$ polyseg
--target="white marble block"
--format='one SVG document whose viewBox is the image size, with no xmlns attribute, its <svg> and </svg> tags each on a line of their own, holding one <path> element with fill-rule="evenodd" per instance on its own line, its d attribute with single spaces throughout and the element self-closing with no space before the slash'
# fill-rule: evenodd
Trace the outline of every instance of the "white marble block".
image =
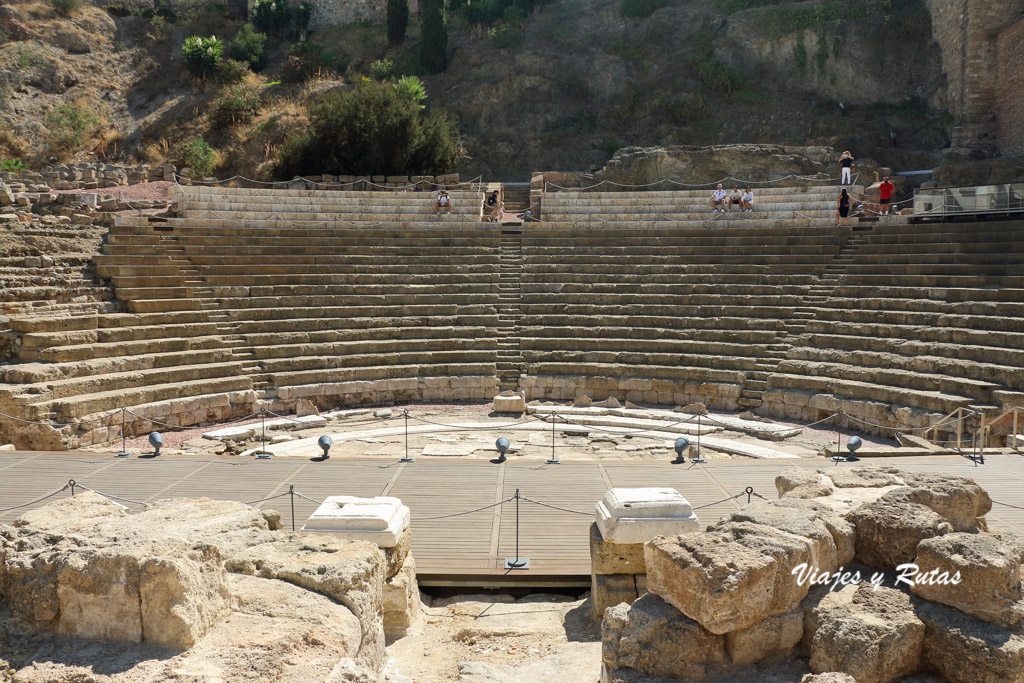
<svg viewBox="0 0 1024 683">
<path fill-rule="evenodd" d="M 305 531 L 328 532 L 349 540 L 365 540 L 375 543 L 382 549 L 392 548 L 396 546 L 410 522 L 410 511 L 399 498 L 391 497 L 362 498 L 350 496 L 331 496 L 326 499 L 301 528 Z"/>
<path fill-rule="evenodd" d="M 603 499 L 596 505 L 596 522 L 605 541 L 621 544 L 644 543 L 659 535 L 670 536 L 699 531 L 699 522 L 688 501 L 677 491 L 671 488 L 614 488 L 607 491 Z"/>
</svg>

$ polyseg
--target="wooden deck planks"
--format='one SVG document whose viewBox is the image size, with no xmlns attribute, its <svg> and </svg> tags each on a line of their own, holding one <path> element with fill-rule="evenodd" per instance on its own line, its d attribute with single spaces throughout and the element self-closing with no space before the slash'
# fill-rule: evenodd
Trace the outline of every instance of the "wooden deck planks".
<svg viewBox="0 0 1024 683">
<path fill-rule="evenodd" d="M 56 492 L 70 480 L 104 493 L 147 503 L 162 498 L 204 496 L 245 501 L 277 496 L 256 506 L 280 511 L 286 529 L 292 524 L 289 484 L 310 500 L 295 496 L 295 527 L 300 527 L 323 498 L 330 495 L 397 496 L 412 509 L 413 550 L 421 576 L 502 576 L 504 558 L 515 556 L 515 502 L 486 508 L 521 491 L 520 495 L 568 510 L 553 509 L 520 500 L 520 555 L 531 560 L 531 570 L 515 574 L 579 577 L 589 574 L 588 530 L 595 505 L 608 487 L 666 486 L 676 488 L 693 504 L 703 527 L 746 502 L 746 496 L 725 500 L 749 486 L 768 499 L 776 498 L 774 478 L 781 471 L 794 466 L 827 469 L 835 466 L 823 460 L 775 461 L 714 461 L 706 465 L 673 465 L 666 461 L 567 461 L 559 465 L 515 459 L 500 465 L 484 460 L 419 458 L 415 463 L 399 464 L 392 461 L 333 459 L 323 462 L 305 459 L 253 460 L 227 456 L 216 458 L 177 456 L 115 458 L 96 453 L 1 453 L 0 468 L 0 522 L 10 523 L 25 509 L 46 503 L 41 501 L 16 510 L 3 510 Z M 996 455 L 980 467 L 960 457 L 931 456 L 874 461 L 864 464 L 893 465 L 915 471 L 957 474 L 974 478 L 998 502 L 988 516 L 990 526 L 1024 534 L 1024 457 Z M 69 495 L 67 491 L 51 496 L 48 501 Z"/>
</svg>

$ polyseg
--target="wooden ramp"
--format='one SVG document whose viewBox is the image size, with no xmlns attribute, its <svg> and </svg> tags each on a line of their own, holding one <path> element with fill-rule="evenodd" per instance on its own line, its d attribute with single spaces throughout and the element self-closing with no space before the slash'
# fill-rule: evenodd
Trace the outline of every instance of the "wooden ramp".
<svg viewBox="0 0 1024 683">
<path fill-rule="evenodd" d="M 836 466 L 822 459 L 775 461 L 717 461 L 707 465 L 675 465 L 662 461 L 574 461 L 556 465 L 519 460 L 498 464 L 486 460 L 422 459 L 404 465 L 380 460 L 260 460 L 225 457 L 174 456 L 115 458 L 103 453 L 0 453 L 0 522 L 10 523 L 25 510 L 70 494 L 69 481 L 117 497 L 132 510 L 160 498 L 202 496 L 248 502 L 278 496 L 253 505 L 280 511 L 286 528 L 299 527 L 327 495 L 398 496 L 412 509 L 413 548 L 421 584 L 485 587 L 511 586 L 588 587 L 590 570 L 588 532 L 595 504 L 609 487 L 669 486 L 677 489 L 691 502 L 704 525 L 747 502 L 746 487 L 772 500 L 777 497 L 773 482 L 777 473 L 789 467 L 824 468 Z M 936 471 L 973 477 L 997 502 L 988 518 L 991 526 L 1024 534 L 1024 457 L 990 456 L 983 467 L 955 456 L 893 458 L 860 464 L 894 465 L 916 471 Z M 505 570 L 504 559 L 515 557 L 517 501 L 519 525 L 519 556 L 530 559 L 530 570 Z"/>
</svg>

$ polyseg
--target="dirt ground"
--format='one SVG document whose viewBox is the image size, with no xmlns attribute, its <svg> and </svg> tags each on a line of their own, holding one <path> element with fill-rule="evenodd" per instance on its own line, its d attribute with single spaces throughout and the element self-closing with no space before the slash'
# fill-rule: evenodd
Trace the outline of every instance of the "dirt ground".
<svg viewBox="0 0 1024 683">
<path fill-rule="evenodd" d="M 494 424 L 494 428 L 455 432 L 409 434 L 408 453 L 415 457 L 463 457 L 473 459 L 492 459 L 496 457 L 495 442 L 501 435 L 510 438 L 509 458 L 545 459 L 551 456 L 551 434 L 545 431 L 510 431 L 502 427 L 535 419 L 532 415 L 491 414 L 489 403 L 473 404 L 413 404 L 355 411 L 323 412 L 329 421 L 309 429 L 293 423 L 266 429 L 266 443 L 314 437 L 327 433 L 402 428 L 404 409 L 410 412 L 409 427 L 466 422 Z M 582 427 L 573 433 L 556 433 L 555 453 L 561 460 L 650 460 L 675 458 L 671 438 L 641 434 L 616 434 L 597 428 Z M 855 432 L 820 425 L 805 428 L 797 435 L 781 441 L 767 441 L 739 431 L 724 430 L 713 434 L 715 438 L 770 448 L 806 458 L 818 457 L 826 446 L 836 444 L 841 435 L 843 444 Z M 204 427 L 163 431 L 164 453 L 183 453 L 199 455 L 240 454 L 262 446 L 262 433 L 258 429 L 255 438 L 233 441 L 218 441 L 202 438 L 204 433 L 219 429 L 225 425 L 212 425 Z M 405 454 L 406 442 L 404 433 L 385 435 L 369 435 L 335 444 L 331 451 L 331 458 L 398 458 Z M 746 459 L 701 446 L 702 455 L 709 459 Z M 894 446 L 893 440 L 857 434 L 866 445 Z M 127 441 L 128 450 L 140 451 L 151 450 L 144 436 Z M 95 448 L 101 452 L 121 451 L 121 442 Z M 259 417 L 233 424 L 260 424 Z M 796 423 L 773 421 L 778 424 L 802 427 Z M 267 421 L 280 419 L 268 414 Z M 727 416 L 736 417 L 730 413 L 713 413 Z"/>
</svg>

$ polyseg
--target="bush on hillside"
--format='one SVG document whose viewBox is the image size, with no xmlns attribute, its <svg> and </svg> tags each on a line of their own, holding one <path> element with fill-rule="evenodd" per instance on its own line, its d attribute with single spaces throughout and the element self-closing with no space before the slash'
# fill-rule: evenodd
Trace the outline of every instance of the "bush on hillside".
<svg viewBox="0 0 1024 683">
<path fill-rule="evenodd" d="M 182 44 L 182 55 L 187 69 L 192 76 L 198 78 L 204 78 L 213 74 L 223 57 L 223 43 L 213 35 L 208 38 L 197 36 L 189 36 Z"/>
<path fill-rule="evenodd" d="M 183 147 L 180 153 L 182 164 L 192 170 L 194 177 L 202 178 L 211 175 L 216 157 L 216 153 L 203 138 L 199 137 L 192 140 Z"/>
<path fill-rule="evenodd" d="M 410 97 L 408 89 L 399 89 L 393 84 L 364 80 L 351 92 L 331 91 L 310 110 L 308 132 L 291 138 L 286 143 L 274 172 L 278 178 L 288 178 L 298 175 L 323 173 L 345 175 L 443 174 L 451 171 L 458 157 L 459 139 L 457 124 L 452 117 L 441 111 L 425 112 L 415 97 Z"/>
<path fill-rule="evenodd" d="M 381 81 L 386 80 L 394 74 L 395 66 L 393 61 L 386 58 L 373 61 L 369 68 L 370 77 L 376 80 Z"/>
<path fill-rule="evenodd" d="M 55 107 L 46 115 L 45 122 L 50 145 L 55 151 L 74 151 L 81 147 L 87 138 L 97 130 L 99 123 L 99 116 L 93 111 L 77 106 L 63 104 Z"/>
<path fill-rule="evenodd" d="M 223 84 L 229 84 L 241 81 L 251 72 L 246 62 L 233 59 L 223 59 L 217 67 L 216 72 L 216 77 L 219 82 Z"/>
<path fill-rule="evenodd" d="M 247 122 L 260 111 L 261 103 L 258 91 L 254 86 L 242 84 L 235 84 L 227 87 L 211 102 L 209 112 L 210 124 L 215 128 L 224 128 L 239 123 Z"/>
<path fill-rule="evenodd" d="M 51 6 L 55 9 L 57 13 L 63 16 L 68 16 L 80 10 L 83 5 L 83 0 L 49 0 Z"/>
<path fill-rule="evenodd" d="M 266 35 L 255 31 L 251 25 L 245 24 L 231 42 L 229 48 L 229 54 L 231 58 L 248 63 L 252 71 L 260 71 L 266 66 Z"/>
</svg>

